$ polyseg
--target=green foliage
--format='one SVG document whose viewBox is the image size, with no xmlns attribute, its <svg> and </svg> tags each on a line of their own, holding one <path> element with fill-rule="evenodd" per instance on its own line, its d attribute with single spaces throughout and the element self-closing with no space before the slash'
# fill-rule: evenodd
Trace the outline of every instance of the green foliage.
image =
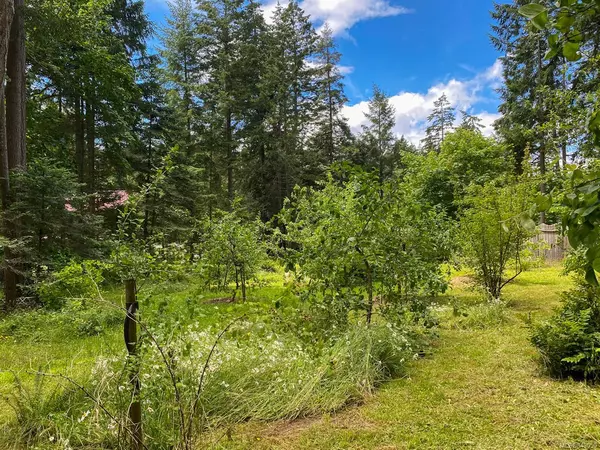
<svg viewBox="0 0 600 450">
<path fill-rule="evenodd" d="M 581 282 L 579 286 L 563 295 L 563 307 L 548 321 L 538 325 L 533 329 L 532 341 L 541 353 L 542 363 L 552 375 L 560 377 L 571 377 L 597 380 L 600 376 L 600 303 L 597 289 L 587 286 Z"/>
<path fill-rule="evenodd" d="M 42 265 L 59 267 L 74 256 L 92 257 L 100 254 L 99 238 L 101 234 L 98 219 L 87 211 L 87 197 L 81 193 L 81 186 L 71 172 L 50 158 L 40 158 L 31 162 L 27 171 L 15 173 L 11 179 L 15 198 L 6 214 L 8 221 L 18 223 L 20 228 L 21 252 L 24 260 L 19 263 L 25 263 L 34 273 Z"/>
<path fill-rule="evenodd" d="M 522 272 L 521 257 L 527 241 L 535 233 L 536 225 L 531 219 L 522 220 L 523 215 L 532 209 L 533 201 L 533 188 L 530 182 L 525 179 L 520 181 L 514 180 L 505 185 L 490 183 L 484 186 L 473 185 L 469 190 L 460 219 L 459 239 L 462 256 L 466 264 L 474 269 L 479 283 L 485 290 L 491 299 L 498 300 L 502 289 Z M 514 275 L 507 276 L 506 272 L 510 261 L 514 263 Z"/>
<path fill-rule="evenodd" d="M 187 423 L 195 409 L 193 443 L 205 428 L 254 420 L 292 419 L 327 412 L 334 412 L 348 403 L 362 400 L 384 381 L 403 372 L 406 363 L 415 356 L 415 342 L 405 330 L 379 324 L 371 327 L 359 326 L 343 334 L 339 340 L 316 354 L 290 335 L 275 335 L 258 323 L 241 322 L 229 330 L 229 334 L 219 340 L 217 328 L 201 329 L 193 325 L 182 329 L 177 340 L 171 340 L 172 330 L 152 327 L 153 335 L 168 359 L 166 364 L 158 348 L 149 340 L 145 341 L 139 375 L 143 390 L 145 444 L 151 449 L 170 447 L 181 448 L 185 439 L 180 429 L 181 411 Z M 83 385 L 93 398 L 84 399 L 74 387 L 37 397 L 17 390 L 15 397 L 23 414 L 20 425 L 36 432 L 26 437 L 30 444 L 71 435 L 78 445 L 93 446 L 105 442 L 115 446 L 126 444 L 127 436 L 122 432 L 126 422 L 126 400 L 122 393 L 128 389 L 120 358 L 109 357 L 98 360 L 89 379 Z M 197 409 L 193 407 L 201 378 L 202 382 Z M 110 411 L 116 422 L 106 415 L 100 405 Z M 217 342 L 216 351 L 209 357 L 212 348 Z M 179 398 L 175 396 L 174 376 Z M 35 407 L 41 403 L 45 404 L 44 408 Z M 49 411 L 53 420 L 47 420 Z"/>
<path fill-rule="evenodd" d="M 451 217 L 455 217 L 459 209 L 463 198 L 469 185 L 473 184 L 482 185 L 511 173 L 512 165 L 510 154 L 505 145 L 492 138 L 485 137 L 479 132 L 461 127 L 455 131 L 448 134 L 443 142 L 439 153 L 434 152 L 425 156 L 418 156 L 408 155 L 404 157 L 404 175 L 417 197 L 418 201 L 442 208 Z"/>
<path fill-rule="evenodd" d="M 86 299 L 92 299 L 97 298 L 99 287 L 104 280 L 104 272 L 111 268 L 109 264 L 88 260 L 80 263 L 76 262 L 72 262 L 57 272 L 52 273 L 45 279 L 40 280 L 36 286 L 36 292 L 40 301 L 44 307 L 51 309 L 60 309 L 70 300 L 78 300 L 85 304 Z"/>
<path fill-rule="evenodd" d="M 0 324 L 0 335 L 10 337 L 19 342 L 49 343 L 54 339 L 69 340 L 74 336 L 95 336 L 104 334 L 123 322 L 124 313 L 116 306 L 109 306 L 90 300 L 78 299 L 74 300 L 63 301 L 61 310 L 43 309 L 19 312 L 6 317 Z M 59 331 L 53 335 L 47 332 L 52 328 Z"/>
<path fill-rule="evenodd" d="M 445 290 L 445 281 L 439 265 L 448 254 L 450 233 L 444 217 L 413 202 L 403 186 L 393 182 L 380 183 L 374 174 L 356 172 L 350 174 L 346 184 L 339 184 L 332 176 L 322 185 L 320 190 L 298 189 L 279 217 L 285 232 L 281 237 L 284 243 L 288 267 L 295 271 L 304 297 L 332 323 L 342 326 L 347 322 L 349 311 L 365 311 L 369 323 L 376 298 L 396 312 L 399 305 L 407 306 L 417 297 Z"/>
<path fill-rule="evenodd" d="M 267 261 L 266 245 L 264 241 L 264 226 L 260 220 L 246 221 L 241 217 L 239 211 L 225 214 L 215 222 L 210 225 L 205 242 L 202 247 L 202 254 L 198 265 L 200 271 L 208 286 L 225 290 L 232 279 L 236 282 L 236 290 L 242 288 L 242 299 L 246 301 L 246 290 L 248 282 L 256 278 L 261 268 Z"/>
<path fill-rule="evenodd" d="M 567 213 L 563 217 L 563 225 L 568 235 L 570 244 L 576 248 L 584 249 L 586 258 L 585 267 L 587 282 L 594 286 L 598 286 L 596 272 L 600 272 L 600 237 L 598 229 L 600 222 L 600 171 L 594 169 L 586 171 L 576 169 L 571 172 L 569 179 L 570 181 L 568 190 L 562 195 L 562 203 L 567 209 Z"/>
</svg>

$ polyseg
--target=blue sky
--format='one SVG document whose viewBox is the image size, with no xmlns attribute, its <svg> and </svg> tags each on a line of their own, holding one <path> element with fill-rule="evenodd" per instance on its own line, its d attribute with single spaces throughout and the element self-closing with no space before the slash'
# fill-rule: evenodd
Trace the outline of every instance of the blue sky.
<svg viewBox="0 0 600 450">
<path fill-rule="evenodd" d="M 335 32 L 339 49 L 343 55 L 342 68 L 346 74 L 346 91 L 350 101 L 344 112 L 354 130 L 358 130 L 364 121 L 363 114 L 374 83 L 378 84 L 390 97 L 396 109 L 397 132 L 416 142 L 422 137 L 426 118 L 438 96 L 445 92 L 454 106 L 480 115 L 490 134 L 491 124 L 497 117 L 498 100 L 494 90 L 501 81 L 501 67 L 497 60 L 499 56 L 489 41 L 491 19 L 489 13 L 493 5 L 492 0 L 302 0 L 301 5 L 311 16 L 317 28 L 326 20 Z M 168 12 L 165 0 L 146 0 L 146 8 L 153 22 L 160 24 Z M 264 0 L 266 16 L 274 4 L 272 0 Z"/>
</svg>

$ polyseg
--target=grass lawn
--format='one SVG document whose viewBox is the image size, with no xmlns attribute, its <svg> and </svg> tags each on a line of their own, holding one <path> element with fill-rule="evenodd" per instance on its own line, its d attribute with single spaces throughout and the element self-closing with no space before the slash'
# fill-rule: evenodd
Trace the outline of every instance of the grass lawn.
<svg viewBox="0 0 600 450">
<path fill-rule="evenodd" d="M 560 276 L 560 267 L 549 267 L 524 273 L 516 282 L 506 288 L 506 297 L 510 302 L 509 320 L 505 324 L 485 329 L 461 329 L 442 323 L 438 342 L 431 355 L 412 364 L 407 377 L 388 383 L 363 405 L 348 409 L 334 416 L 296 422 L 265 425 L 245 425 L 236 430 L 230 440 L 222 439 L 216 447 L 242 449 L 454 449 L 600 449 L 600 389 L 577 382 L 552 380 L 543 374 L 536 360 L 536 352 L 529 342 L 528 320 L 544 320 L 560 302 L 559 293 L 570 287 L 568 278 Z M 464 302 L 472 302 L 474 297 L 460 280 L 449 294 Z"/>
</svg>

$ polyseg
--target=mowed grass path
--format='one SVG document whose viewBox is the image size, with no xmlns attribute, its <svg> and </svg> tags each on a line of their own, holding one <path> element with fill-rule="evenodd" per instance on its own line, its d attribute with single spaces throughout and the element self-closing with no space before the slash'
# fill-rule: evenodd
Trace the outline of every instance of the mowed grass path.
<svg viewBox="0 0 600 450">
<path fill-rule="evenodd" d="M 536 359 L 538 355 L 529 342 L 530 331 L 526 321 L 544 320 L 560 302 L 559 294 L 570 286 L 569 278 L 560 276 L 560 267 L 549 267 L 524 273 L 517 282 L 506 288 L 506 298 L 510 300 L 510 321 L 506 324 L 482 330 L 462 330 L 442 325 L 439 339 L 431 355 L 412 364 L 405 378 L 388 383 L 362 406 L 351 408 L 334 416 L 288 424 L 247 425 L 236 431 L 230 439 L 223 438 L 216 448 L 286 449 L 527 449 L 600 449 L 600 389 L 578 382 L 552 380 L 541 371 Z M 466 302 L 473 300 L 474 295 L 459 284 L 450 294 Z"/>
</svg>

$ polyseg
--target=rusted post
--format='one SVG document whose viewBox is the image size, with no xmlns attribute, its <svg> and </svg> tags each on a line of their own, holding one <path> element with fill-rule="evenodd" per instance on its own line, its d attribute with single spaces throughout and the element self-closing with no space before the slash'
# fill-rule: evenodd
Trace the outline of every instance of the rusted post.
<svg viewBox="0 0 600 450">
<path fill-rule="evenodd" d="M 127 312 L 124 327 L 124 334 L 125 342 L 129 357 L 129 370 L 130 382 L 132 386 L 132 399 L 130 404 L 128 413 L 130 422 L 131 450 L 141 450 L 144 448 L 143 443 L 142 420 L 141 415 L 141 404 L 139 398 L 140 387 L 138 363 L 137 358 L 137 317 L 138 305 L 136 293 L 136 283 L 134 279 L 126 281 L 125 289 L 126 297 L 126 308 Z"/>
</svg>

